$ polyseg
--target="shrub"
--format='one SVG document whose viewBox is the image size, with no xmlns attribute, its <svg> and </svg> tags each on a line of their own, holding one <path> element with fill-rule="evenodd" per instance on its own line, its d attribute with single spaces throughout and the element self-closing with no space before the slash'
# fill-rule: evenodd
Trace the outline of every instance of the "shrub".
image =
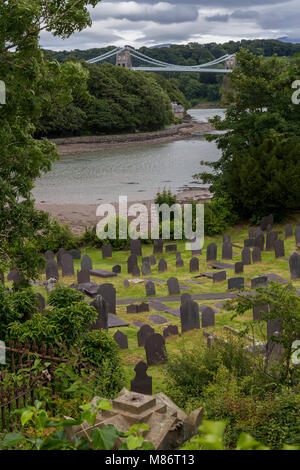
<svg viewBox="0 0 300 470">
<path fill-rule="evenodd" d="M 63 247 L 67 250 L 78 247 L 78 238 L 73 234 L 68 225 L 61 225 L 56 219 L 50 221 L 47 228 L 43 232 L 37 239 L 37 245 L 38 249 L 42 252 L 49 250 L 56 252 L 62 247 Z"/>
<path fill-rule="evenodd" d="M 130 238 L 128 235 L 126 239 L 121 239 L 119 235 L 119 229 L 120 219 L 117 215 L 116 220 L 116 239 L 102 239 L 98 237 L 97 232 L 97 227 L 96 225 L 91 229 L 86 228 L 86 229 L 79 242 L 83 245 L 91 245 L 97 248 L 101 248 L 105 244 L 110 244 L 113 250 L 118 251 L 123 250 L 126 246 L 130 244 Z M 103 231 L 106 232 L 108 229 L 108 224 L 106 224 Z"/>
<path fill-rule="evenodd" d="M 49 305 L 60 308 L 64 308 L 65 307 L 70 306 L 76 302 L 80 302 L 80 301 L 84 300 L 84 294 L 74 289 L 67 287 L 58 285 L 54 290 L 52 290 L 49 296 Z"/>
<path fill-rule="evenodd" d="M 234 225 L 238 221 L 238 217 L 233 212 L 231 204 L 227 200 L 220 198 L 213 198 L 211 202 L 206 204 L 205 203 L 204 223 L 205 221 L 204 230 L 206 236 L 212 236 L 217 235 L 223 233 L 229 225 Z"/>
</svg>

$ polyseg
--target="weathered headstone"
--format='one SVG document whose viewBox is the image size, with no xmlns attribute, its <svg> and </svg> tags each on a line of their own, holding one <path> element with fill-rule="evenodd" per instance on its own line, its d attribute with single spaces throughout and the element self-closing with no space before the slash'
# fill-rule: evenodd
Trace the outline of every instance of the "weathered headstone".
<svg viewBox="0 0 300 470">
<path fill-rule="evenodd" d="M 228 288 L 229 290 L 233 289 L 236 290 L 240 290 L 244 289 L 244 277 L 234 277 L 236 278 L 232 278 L 228 279 Z"/>
<path fill-rule="evenodd" d="M 134 265 L 136 266 L 133 266 L 132 271 L 132 276 L 135 277 L 135 278 L 140 276 L 140 269 L 138 265 Z"/>
<path fill-rule="evenodd" d="M 140 328 L 140 329 L 137 334 L 138 344 L 139 347 L 141 347 L 145 346 L 146 339 L 148 336 L 152 336 L 154 334 L 154 330 L 150 325 L 146 324 Z"/>
<path fill-rule="evenodd" d="M 128 339 L 126 335 L 119 330 L 117 330 L 113 337 L 117 344 L 119 345 L 120 349 L 128 349 Z"/>
<path fill-rule="evenodd" d="M 227 276 L 226 273 L 226 271 L 220 271 L 212 274 L 212 278 L 214 283 L 219 282 L 225 281 Z"/>
<path fill-rule="evenodd" d="M 123 283 L 123 286 L 126 288 L 130 287 L 130 284 L 128 280 L 126 278 Z"/>
<path fill-rule="evenodd" d="M 165 259 L 161 258 L 158 264 L 158 271 L 161 273 L 165 272 L 166 270 L 167 272 L 167 261 L 166 263 Z"/>
<path fill-rule="evenodd" d="M 284 241 L 279 239 L 275 241 L 274 246 L 275 254 L 275 258 L 278 258 L 285 257 L 285 252 Z"/>
<path fill-rule="evenodd" d="M 244 269 L 244 266 L 242 262 L 236 262 L 235 265 L 235 274 L 238 274 L 243 273 Z"/>
<path fill-rule="evenodd" d="M 249 248 L 247 247 L 245 247 L 242 251 L 242 262 L 244 266 L 247 265 L 251 265 L 251 252 Z"/>
<path fill-rule="evenodd" d="M 53 260 L 51 260 L 47 262 L 46 269 L 46 278 L 47 280 L 51 279 L 55 279 L 58 280 L 59 278 L 58 267 L 57 263 Z"/>
<path fill-rule="evenodd" d="M 254 227 L 250 227 L 248 230 L 248 235 L 249 239 L 253 239 L 255 236 L 255 231 Z"/>
<path fill-rule="evenodd" d="M 281 321 L 275 318 L 272 318 L 267 320 L 267 335 L 268 339 L 272 336 L 273 336 L 275 332 L 281 332 L 282 330 L 282 326 Z"/>
<path fill-rule="evenodd" d="M 259 248 L 258 247 L 254 247 L 254 249 L 252 251 L 252 260 L 253 264 L 260 263 L 262 261 L 261 252 Z"/>
<path fill-rule="evenodd" d="M 143 257 L 142 259 L 142 263 L 146 262 L 146 263 L 150 264 L 150 257 Z"/>
<path fill-rule="evenodd" d="M 157 239 L 159 240 L 154 240 L 153 248 L 153 252 L 154 254 L 163 253 L 163 247 L 164 241 L 161 239 Z"/>
<path fill-rule="evenodd" d="M 169 294 L 170 295 L 180 294 L 180 289 L 178 279 L 174 277 L 172 277 L 168 279 L 167 283 Z"/>
<path fill-rule="evenodd" d="M 150 261 L 150 265 L 156 265 L 156 257 L 154 255 L 150 255 L 149 259 Z"/>
<path fill-rule="evenodd" d="M 192 298 L 191 294 L 187 293 L 183 293 L 181 296 L 181 304 L 182 304 L 189 300 L 192 300 Z"/>
<path fill-rule="evenodd" d="M 62 275 L 63 277 L 67 276 L 71 276 L 74 275 L 74 267 L 73 260 L 72 256 L 68 253 L 65 253 L 61 258 Z"/>
<path fill-rule="evenodd" d="M 296 252 L 293 252 L 290 257 L 289 260 L 289 266 L 290 270 L 291 280 L 299 279 L 300 277 L 300 254 Z"/>
<path fill-rule="evenodd" d="M 40 313 L 44 310 L 46 305 L 45 298 L 39 293 L 37 293 L 38 307 L 38 309 Z"/>
<path fill-rule="evenodd" d="M 144 302 L 143 302 L 137 306 L 138 308 L 138 313 L 140 313 L 149 312 L 150 310 L 149 304 Z"/>
<path fill-rule="evenodd" d="M 260 276 L 255 277 L 251 279 L 251 288 L 256 288 L 254 289 L 261 287 L 266 287 L 268 283 L 268 277 L 264 275 L 260 275 Z"/>
<path fill-rule="evenodd" d="M 112 246 L 109 244 L 104 244 L 102 247 L 102 258 L 104 259 L 113 257 L 112 256 Z"/>
<path fill-rule="evenodd" d="M 267 232 L 266 240 L 266 244 L 265 251 L 273 251 L 274 249 L 274 244 L 277 239 L 278 239 L 278 233 L 273 231 L 269 231 L 271 232 Z"/>
<path fill-rule="evenodd" d="M 195 257 L 190 260 L 190 271 L 191 273 L 196 272 L 200 271 L 199 270 L 199 262 L 198 258 Z"/>
<path fill-rule="evenodd" d="M 174 336 L 178 335 L 178 329 L 177 325 L 169 325 L 168 327 L 163 330 L 163 334 L 164 338 L 171 337 L 169 336 Z"/>
<path fill-rule="evenodd" d="M 141 240 L 139 239 L 135 240 L 131 240 L 130 245 L 131 254 L 135 254 L 137 256 L 142 256 L 142 251 Z"/>
<path fill-rule="evenodd" d="M 255 239 L 253 238 L 251 239 L 245 239 L 244 242 L 244 247 L 246 247 L 250 248 L 255 246 Z"/>
<path fill-rule="evenodd" d="M 215 325 L 215 312 L 211 307 L 207 307 L 202 313 L 202 328 L 210 327 Z"/>
<path fill-rule="evenodd" d="M 146 292 L 146 296 L 149 296 L 156 295 L 155 285 L 152 281 L 148 281 L 145 286 Z"/>
<path fill-rule="evenodd" d="M 184 267 L 184 262 L 182 258 L 177 258 L 176 261 L 176 267 Z"/>
<path fill-rule="evenodd" d="M 86 270 L 77 271 L 77 283 L 80 284 L 90 283 L 90 272 Z"/>
<path fill-rule="evenodd" d="M 199 307 L 197 303 L 192 300 L 188 300 L 181 304 L 180 311 L 181 325 L 181 329 L 182 333 L 195 329 L 200 329 Z"/>
<path fill-rule="evenodd" d="M 165 250 L 166 253 L 173 252 L 177 252 L 177 246 L 176 244 L 172 244 L 170 245 L 166 245 Z"/>
<path fill-rule="evenodd" d="M 291 225 L 289 224 L 288 223 L 285 227 L 285 239 L 287 239 L 293 236 L 293 229 Z"/>
<path fill-rule="evenodd" d="M 138 313 L 138 305 L 134 304 L 131 304 L 127 306 L 126 309 L 127 314 L 134 314 Z"/>
<path fill-rule="evenodd" d="M 259 233 L 255 238 L 254 242 L 254 246 L 259 248 L 262 251 L 264 251 L 265 242 L 265 238 L 263 233 Z"/>
<path fill-rule="evenodd" d="M 222 246 L 222 259 L 231 260 L 232 258 L 233 253 L 232 252 L 232 244 L 229 242 L 224 242 Z"/>
<path fill-rule="evenodd" d="M 56 255 L 57 259 L 57 263 L 60 268 L 61 266 L 61 260 L 62 256 L 66 253 L 66 250 L 64 248 L 60 248 L 57 253 Z"/>
<path fill-rule="evenodd" d="M 215 261 L 217 258 L 217 245 L 214 243 L 212 243 L 207 246 L 206 259 L 206 261 Z"/>
<path fill-rule="evenodd" d="M 76 260 L 80 260 L 81 258 L 81 251 L 78 249 L 71 249 L 67 251 L 72 257 L 74 261 L 74 259 Z"/>
<path fill-rule="evenodd" d="M 91 325 L 90 330 L 94 330 L 103 329 L 108 330 L 108 306 L 102 295 L 97 295 L 94 300 L 89 304 L 95 308 L 98 314 L 98 318 L 97 318 L 95 323 Z"/>
<path fill-rule="evenodd" d="M 143 394 L 148 395 L 152 395 L 152 377 L 148 376 L 147 373 L 148 365 L 142 361 L 141 361 L 135 366 L 134 370 L 136 374 L 135 378 L 131 380 L 131 391 L 134 392 Z"/>
<path fill-rule="evenodd" d="M 132 273 L 134 266 L 138 265 L 138 261 L 137 256 L 136 254 L 132 254 L 128 257 L 127 262 L 127 270 L 128 274 L 132 274 Z"/>
<path fill-rule="evenodd" d="M 145 276 L 150 275 L 152 273 L 150 264 L 146 261 L 145 260 L 142 264 L 142 274 Z"/>
<path fill-rule="evenodd" d="M 86 254 L 84 254 L 81 260 L 81 269 L 89 271 L 93 269 L 92 261 L 90 257 Z"/>
<path fill-rule="evenodd" d="M 265 305 L 261 305 L 253 306 L 253 320 L 256 321 L 261 321 L 262 319 L 262 314 L 259 312 L 263 312 L 268 313 L 269 309 L 267 304 Z"/>
<path fill-rule="evenodd" d="M 50 250 L 48 250 L 44 253 L 44 257 L 49 261 L 50 260 L 54 260 L 55 258 L 54 252 Z"/>
<path fill-rule="evenodd" d="M 108 313 L 116 314 L 116 290 L 112 284 L 108 283 L 101 285 L 100 286 L 97 292 L 97 295 L 101 295 L 104 299 L 107 304 L 108 308 Z"/>
<path fill-rule="evenodd" d="M 231 239 L 230 235 L 226 234 L 224 234 L 223 237 L 223 243 L 231 243 Z"/>
<path fill-rule="evenodd" d="M 121 266 L 119 265 L 115 265 L 114 267 L 113 265 L 112 272 L 113 272 L 117 274 L 120 274 L 121 272 Z"/>
<path fill-rule="evenodd" d="M 146 338 L 145 344 L 146 358 L 148 365 L 163 364 L 167 363 L 167 356 L 165 344 L 165 339 L 159 333 L 155 333 Z"/>
<path fill-rule="evenodd" d="M 295 239 L 296 245 L 299 245 L 300 243 L 300 226 L 298 225 L 297 224 L 295 231 Z"/>
<path fill-rule="evenodd" d="M 262 231 L 265 231 L 269 225 L 273 226 L 274 222 L 274 218 L 273 214 L 267 216 L 262 218 L 261 221 L 260 227 Z"/>
</svg>

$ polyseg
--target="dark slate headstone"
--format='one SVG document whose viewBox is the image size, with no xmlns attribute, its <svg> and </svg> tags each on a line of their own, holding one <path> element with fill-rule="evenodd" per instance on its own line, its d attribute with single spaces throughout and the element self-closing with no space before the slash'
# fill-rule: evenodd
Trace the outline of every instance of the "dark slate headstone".
<svg viewBox="0 0 300 470">
<path fill-rule="evenodd" d="M 140 269 L 138 265 L 134 265 L 136 266 L 133 266 L 132 271 L 132 276 L 135 277 L 139 277 L 140 275 Z"/>
<path fill-rule="evenodd" d="M 254 247 L 255 245 L 255 239 L 253 238 L 251 239 L 245 239 L 244 242 L 244 247 L 251 248 L 249 247 Z"/>
<path fill-rule="evenodd" d="M 113 265 L 112 272 L 113 272 L 117 274 L 120 274 L 121 272 L 121 266 L 119 265 L 115 265 L 114 267 Z"/>
<path fill-rule="evenodd" d="M 218 271 L 220 272 L 213 273 L 212 278 L 214 283 L 218 282 L 222 282 L 222 281 L 226 280 L 226 271 Z"/>
<path fill-rule="evenodd" d="M 168 327 L 163 330 L 163 334 L 164 338 L 171 337 L 169 336 L 174 336 L 178 335 L 178 329 L 177 325 L 169 325 Z"/>
<path fill-rule="evenodd" d="M 138 261 L 137 256 L 136 254 L 132 254 L 128 257 L 127 262 L 127 270 L 128 274 L 132 274 L 133 269 L 137 264 L 138 266 Z"/>
<path fill-rule="evenodd" d="M 285 239 L 289 238 L 293 236 L 293 229 L 291 225 L 289 223 L 287 226 L 286 224 L 285 231 Z"/>
<path fill-rule="evenodd" d="M 184 262 L 182 258 L 177 258 L 176 261 L 176 267 L 184 267 Z"/>
<path fill-rule="evenodd" d="M 200 329 L 200 325 L 199 308 L 198 304 L 194 301 L 192 300 L 188 300 L 181 304 L 180 311 L 181 325 L 181 329 L 182 333 L 196 329 Z"/>
<path fill-rule="evenodd" d="M 165 259 L 161 258 L 158 264 L 158 271 L 161 273 L 165 272 L 166 270 L 167 272 L 167 261 L 166 263 Z"/>
<path fill-rule="evenodd" d="M 123 333 L 121 331 L 117 330 L 113 337 L 117 344 L 119 345 L 120 349 L 128 349 L 128 340 L 127 336 Z"/>
<path fill-rule="evenodd" d="M 269 338 L 274 335 L 275 332 L 281 332 L 282 330 L 282 324 L 280 320 L 272 318 L 267 320 L 267 337 Z"/>
<path fill-rule="evenodd" d="M 146 296 L 149 296 L 156 295 L 155 285 L 152 281 L 148 281 L 145 286 L 146 292 Z"/>
<path fill-rule="evenodd" d="M 126 310 L 127 314 L 134 314 L 138 313 L 138 305 L 134 304 L 131 304 L 127 306 Z"/>
<path fill-rule="evenodd" d="M 232 278 L 228 279 L 228 288 L 229 290 L 233 289 L 236 290 L 240 290 L 244 289 L 244 277 L 234 277 L 236 278 Z"/>
<path fill-rule="evenodd" d="M 148 318 L 153 324 L 158 325 L 164 324 L 169 322 L 169 320 L 162 316 L 158 314 L 153 314 L 148 317 Z"/>
<path fill-rule="evenodd" d="M 166 253 L 173 252 L 177 252 L 177 246 L 176 244 L 172 244 L 170 245 L 166 245 L 165 250 Z"/>
<path fill-rule="evenodd" d="M 49 261 L 50 260 L 54 260 L 55 256 L 53 251 L 49 250 L 48 250 L 44 253 L 44 257 Z"/>
<path fill-rule="evenodd" d="M 97 292 L 97 295 L 101 295 L 104 299 L 107 304 L 108 308 L 108 313 L 116 314 L 116 290 L 112 284 L 107 283 L 100 285 L 100 286 Z"/>
<path fill-rule="evenodd" d="M 128 280 L 126 278 L 123 283 L 124 287 L 126 288 L 130 287 L 130 284 Z"/>
<path fill-rule="evenodd" d="M 231 260 L 232 258 L 232 244 L 229 242 L 224 242 L 222 246 L 222 259 Z"/>
<path fill-rule="evenodd" d="M 268 283 L 268 277 L 264 275 L 260 275 L 260 276 L 255 277 L 251 279 L 251 288 L 255 288 L 266 287 Z"/>
<path fill-rule="evenodd" d="M 156 265 L 156 257 L 154 255 L 150 255 L 149 260 L 150 260 L 150 264 L 151 266 Z"/>
<path fill-rule="evenodd" d="M 91 325 L 90 330 L 96 330 L 103 329 L 108 330 L 108 306 L 102 295 L 97 295 L 94 300 L 89 304 L 95 308 L 98 314 L 98 318 L 97 318 L 95 323 Z"/>
<path fill-rule="evenodd" d="M 84 254 L 81 260 L 81 269 L 89 271 L 93 269 L 92 261 L 90 257 L 86 254 Z"/>
<path fill-rule="evenodd" d="M 142 259 L 142 263 L 146 262 L 146 263 L 150 264 L 150 257 L 143 257 Z"/>
<path fill-rule="evenodd" d="M 254 247 L 253 251 L 252 252 L 252 260 L 253 264 L 260 263 L 262 261 L 261 252 L 259 248 L 258 247 Z"/>
<path fill-rule="evenodd" d="M 66 253 L 61 257 L 62 277 L 74 275 L 74 267 L 73 260 L 72 256 L 68 253 Z"/>
<path fill-rule="evenodd" d="M 261 235 L 262 234 L 264 234 L 263 230 L 260 228 L 262 227 L 258 227 L 255 231 L 254 238 L 255 238 Z"/>
<path fill-rule="evenodd" d="M 145 276 L 150 275 L 152 273 L 150 264 L 148 262 L 144 261 L 142 264 L 142 274 Z"/>
<path fill-rule="evenodd" d="M 187 301 L 192 300 L 192 298 L 191 294 L 187 293 L 183 293 L 181 296 L 181 304 L 185 303 Z"/>
<path fill-rule="evenodd" d="M 210 327 L 211 326 L 215 326 L 215 312 L 211 307 L 207 307 L 202 313 L 202 328 Z"/>
<path fill-rule="evenodd" d="M 231 239 L 230 235 L 226 234 L 224 234 L 223 237 L 223 243 L 231 243 Z"/>
<path fill-rule="evenodd" d="M 148 365 L 142 361 L 141 361 L 136 365 L 134 370 L 136 374 L 135 378 L 131 380 L 131 391 L 134 392 L 147 395 L 152 395 L 152 377 L 148 376 L 147 373 Z"/>
<path fill-rule="evenodd" d="M 157 239 L 159 240 L 154 240 L 153 248 L 153 252 L 154 254 L 163 253 L 163 247 L 164 241 L 161 239 Z"/>
<path fill-rule="evenodd" d="M 269 225 L 273 226 L 274 222 L 274 219 L 273 214 L 270 215 L 262 218 L 260 226 L 261 230 L 264 231 L 267 229 L 268 225 Z"/>
<path fill-rule="evenodd" d="M 275 254 L 275 258 L 278 258 L 285 257 L 285 252 L 284 241 L 279 239 L 275 241 L 274 246 Z"/>
<path fill-rule="evenodd" d="M 215 261 L 217 258 L 217 245 L 214 243 L 212 243 L 207 246 L 206 259 L 206 261 Z"/>
<path fill-rule="evenodd" d="M 180 289 L 178 279 L 174 277 L 170 277 L 167 282 L 169 294 L 171 295 L 180 294 Z"/>
<path fill-rule="evenodd" d="M 139 347 L 141 347 L 145 346 L 146 338 L 153 335 L 154 334 L 154 330 L 150 325 L 146 324 L 140 328 L 140 329 L 137 334 L 138 344 Z"/>
<path fill-rule="evenodd" d="M 149 312 L 150 310 L 149 304 L 144 302 L 143 302 L 137 306 L 138 308 L 138 313 L 142 313 Z"/>
<path fill-rule="evenodd" d="M 300 226 L 298 225 L 297 224 L 295 231 L 295 239 L 296 245 L 299 245 L 300 243 Z"/>
<path fill-rule="evenodd" d="M 56 255 L 57 259 L 57 263 L 60 268 L 61 266 L 61 260 L 62 256 L 66 253 L 66 250 L 64 248 L 60 248 L 57 253 Z"/>
<path fill-rule="evenodd" d="M 270 224 L 269 223 L 266 229 L 266 232 L 271 232 L 272 230 L 272 225 Z"/>
<path fill-rule="evenodd" d="M 259 248 L 262 251 L 264 251 L 265 242 L 265 238 L 263 233 L 259 234 L 255 237 L 254 246 Z"/>
<path fill-rule="evenodd" d="M 274 244 L 277 239 L 278 239 L 278 233 L 273 231 L 269 231 L 271 232 L 267 232 L 266 240 L 266 244 L 265 251 L 273 251 L 274 249 Z"/>
<path fill-rule="evenodd" d="M 262 320 L 262 316 L 260 312 L 263 312 L 268 313 L 269 309 L 267 304 L 265 305 L 261 305 L 253 306 L 253 320 L 256 321 L 260 321 Z"/>
<path fill-rule="evenodd" d="M 199 262 L 198 258 L 194 257 L 190 260 L 190 271 L 191 273 L 195 272 L 199 272 Z"/>
<path fill-rule="evenodd" d="M 58 267 L 57 263 L 53 260 L 51 260 L 47 262 L 46 269 L 46 279 L 48 280 L 52 278 L 56 279 L 57 281 L 59 278 Z"/>
<path fill-rule="evenodd" d="M 235 265 L 235 274 L 239 274 L 244 272 L 244 266 L 242 262 L 236 262 Z"/>
<path fill-rule="evenodd" d="M 81 258 L 81 251 L 78 249 L 71 249 L 67 251 L 69 252 L 68 253 L 72 256 L 72 258 L 76 260 L 80 260 Z"/>
<path fill-rule="evenodd" d="M 299 279 L 300 277 L 300 254 L 296 252 L 293 252 L 290 257 L 289 260 L 289 265 L 291 277 L 291 280 Z"/>
<path fill-rule="evenodd" d="M 248 235 L 249 239 L 253 239 L 255 236 L 255 231 L 254 227 L 250 227 L 248 230 Z"/>
<path fill-rule="evenodd" d="M 77 271 L 77 283 L 79 284 L 83 284 L 90 283 L 90 272 L 86 270 Z"/>
<path fill-rule="evenodd" d="M 242 262 L 244 266 L 247 265 L 251 265 L 251 252 L 249 248 L 247 247 L 245 247 L 242 251 Z"/>
<path fill-rule="evenodd" d="M 164 364 L 168 362 L 165 344 L 165 339 L 159 333 L 155 333 L 146 338 L 145 345 L 146 356 L 147 364 L 150 365 L 160 364 Z"/>
<path fill-rule="evenodd" d="M 20 282 L 21 278 L 20 272 L 17 270 L 12 270 L 8 273 L 7 278 L 8 281 L 12 281 L 16 284 L 18 284 Z M 50 261 L 46 264 L 50 263 Z M 54 260 L 55 266 L 56 264 Z M 59 277 L 55 278 L 58 279 L 58 278 Z"/>
<path fill-rule="evenodd" d="M 36 298 L 37 296 L 38 304 L 38 309 L 40 313 L 44 310 L 46 305 L 45 298 L 39 293 L 37 293 Z"/>
<path fill-rule="evenodd" d="M 142 249 L 141 240 L 139 239 L 135 240 L 131 240 L 130 245 L 131 254 L 135 254 L 137 256 L 142 256 Z"/>
<path fill-rule="evenodd" d="M 112 246 L 109 244 L 104 244 L 102 247 L 102 258 L 104 259 L 108 258 L 112 258 Z"/>
</svg>

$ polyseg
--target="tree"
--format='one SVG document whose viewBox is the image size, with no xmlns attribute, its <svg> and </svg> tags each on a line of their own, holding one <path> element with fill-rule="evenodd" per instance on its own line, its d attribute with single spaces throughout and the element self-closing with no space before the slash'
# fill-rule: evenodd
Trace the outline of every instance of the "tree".
<svg viewBox="0 0 300 470">
<path fill-rule="evenodd" d="M 275 56 L 269 59 L 258 57 L 243 49 L 237 56 L 238 65 L 230 76 L 230 86 L 233 91 L 227 92 L 226 99 L 229 105 L 223 122 L 218 116 L 211 120 L 217 129 L 227 132 L 209 139 L 216 140 L 218 148 L 223 152 L 221 158 L 215 163 L 204 162 L 212 169 L 211 173 L 206 172 L 196 175 L 206 183 L 212 183 L 211 190 L 216 197 L 224 197 L 231 202 L 234 211 L 242 218 L 251 218 L 254 222 L 272 211 L 279 219 L 288 211 L 300 206 L 300 164 L 300 106 L 294 105 L 291 100 L 292 94 L 291 83 L 299 76 L 300 62 L 298 58 L 291 63 L 285 59 L 280 59 Z"/>
<path fill-rule="evenodd" d="M 31 192 L 35 180 L 44 172 L 49 170 L 53 161 L 57 158 L 57 153 L 54 145 L 45 140 L 38 141 L 33 138 L 35 128 L 33 123 L 39 119 L 43 109 L 50 101 L 56 74 L 62 73 L 58 62 L 45 62 L 43 55 L 38 43 L 40 31 L 45 30 L 63 38 L 69 37 L 72 33 L 83 29 L 91 24 L 87 5 L 95 6 L 99 0 L 28 0 L 18 1 L 9 0 L 0 4 L 0 78 L 5 82 L 7 92 L 6 105 L 0 107 L 0 240 L 0 269 L 14 267 L 22 271 L 26 278 L 37 276 L 39 266 L 44 259 L 36 253 L 35 236 L 47 227 L 48 215 L 35 209 Z M 72 99 L 65 88 L 60 97 L 65 104 Z"/>
</svg>

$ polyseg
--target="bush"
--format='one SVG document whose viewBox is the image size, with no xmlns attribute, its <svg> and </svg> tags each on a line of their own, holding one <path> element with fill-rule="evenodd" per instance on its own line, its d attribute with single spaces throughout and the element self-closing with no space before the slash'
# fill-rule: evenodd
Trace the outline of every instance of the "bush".
<svg viewBox="0 0 300 470">
<path fill-rule="evenodd" d="M 58 285 L 54 290 L 52 290 L 49 296 L 49 305 L 60 308 L 71 306 L 75 303 L 84 300 L 84 294 L 74 289 L 67 287 Z"/>
<path fill-rule="evenodd" d="M 96 225 L 91 229 L 86 228 L 86 229 L 80 240 L 81 244 L 86 245 L 91 245 L 97 248 L 101 248 L 105 244 L 110 244 L 115 251 L 120 251 L 130 244 L 130 238 L 128 235 L 126 239 L 121 239 L 119 236 L 119 229 L 120 219 L 118 215 L 116 218 L 116 239 L 102 239 L 98 237 L 97 232 L 97 227 Z M 104 228 L 105 233 L 108 229 L 108 224 L 106 224 Z"/>
<path fill-rule="evenodd" d="M 234 225 L 238 221 L 238 217 L 233 213 L 232 207 L 230 203 L 224 199 L 218 198 L 213 198 L 211 202 L 206 204 L 205 203 L 204 223 L 205 221 L 204 230 L 206 236 L 212 236 L 224 233 L 224 232 L 229 225 Z"/>
<path fill-rule="evenodd" d="M 37 245 L 38 249 L 42 252 L 49 250 L 56 252 L 62 247 L 63 247 L 67 250 L 77 247 L 79 241 L 77 237 L 73 234 L 68 225 L 61 225 L 56 219 L 50 221 L 48 226 L 38 238 L 37 241 Z"/>
</svg>

